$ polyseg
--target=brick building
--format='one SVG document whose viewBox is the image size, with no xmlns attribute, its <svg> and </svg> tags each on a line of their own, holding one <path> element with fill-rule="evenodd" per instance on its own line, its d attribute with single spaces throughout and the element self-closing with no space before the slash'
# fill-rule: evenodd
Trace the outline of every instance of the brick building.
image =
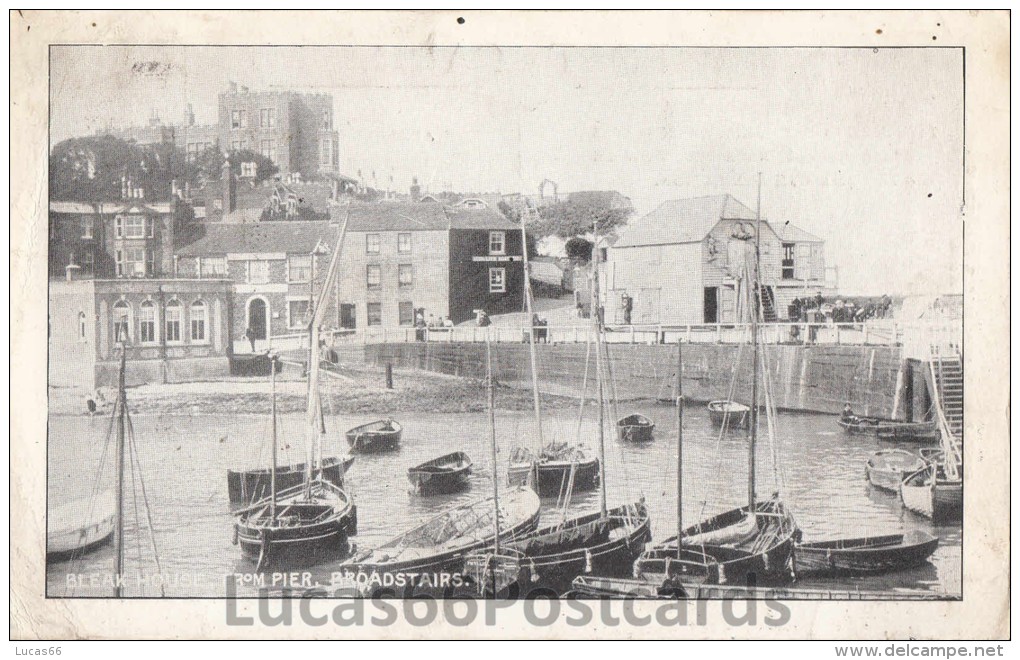
<svg viewBox="0 0 1020 660">
<path fill-rule="evenodd" d="M 458 323 L 474 318 L 474 309 L 485 309 L 489 314 L 520 311 L 522 305 L 523 273 L 520 226 L 492 209 L 453 209 L 437 203 L 379 204 L 353 205 L 338 212 L 347 216 L 348 229 L 339 279 L 338 301 L 340 326 L 350 328 L 413 326 L 416 310 L 426 317 L 447 317 Z"/>
<path fill-rule="evenodd" d="M 207 279 L 227 279 L 231 284 L 233 299 L 229 336 L 238 343 L 238 350 L 250 351 L 250 346 L 244 341 L 246 330 L 250 328 L 260 351 L 269 338 L 306 331 L 312 296 L 321 286 L 337 234 L 337 226 L 326 222 L 283 221 L 279 222 L 200 224 L 192 225 L 177 251 L 177 273 L 180 278 Z"/>
<path fill-rule="evenodd" d="M 278 165 L 281 173 L 301 172 L 307 179 L 319 174 L 339 172 L 339 145 L 338 134 L 334 127 L 332 96 L 327 94 L 301 94 L 293 92 L 252 92 L 246 87 L 231 83 L 229 89 L 218 96 L 218 138 L 221 149 L 232 151 L 248 149 L 262 154 Z"/>
</svg>

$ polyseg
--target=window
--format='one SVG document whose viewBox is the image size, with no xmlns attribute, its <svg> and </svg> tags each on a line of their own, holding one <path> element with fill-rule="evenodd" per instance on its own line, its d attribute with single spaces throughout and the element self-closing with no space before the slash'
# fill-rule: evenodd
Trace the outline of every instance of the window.
<svg viewBox="0 0 1020 660">
<path fill-rule="evenodd" d="M 331 114 L 329 110 L 324 110 L 322 115 L 323 119 L 322 126 L 323 129 L 328 130 L 331 128 Z"/>
<path fill-rule="evenodd" d="M 144 238 L 146 234 L 145 229 L 145 217 L 140 215 L 133 215 L 129 216 L 117 216 L 115 220 L 116 234 L 116 238 Z"/>
<path fill-rule="evenodd" d="M 260 110 L 260 126 L 264 128 L 273 128 L 275 125 L 276 114 L 274 108 L 264 108 Z"/>
<path fill-rule="evenodd" d="M 242 140 L 236 140 L 231 142 L 231 151 L 242 151 L 245 147 L 245 142 Z"/>
<path fill-rule="evenodd" d="M 276 157 L 275 140 L 262 140 L 260 153 L 265 157 L 274 162 L 276 161 Z"/>
<path fill-rule="evenodd" d="M 498 255 L 505 254 L 505 232 L 497 231 L 491 231 L 489 234 L 489 254 Z"/>
<path fill-rule="evenodd" d="M 154 252 L 151 250 L 145 250 L 145 273 L 143 274 L 150 276 L 154 275 Z"/>
<path fill-rule="evenodd" d="M 202 144 L 198 143 L 187 143 L 187 160 L 192 161 L 196 160 L 201 149 Z"/>
<path fill-rule="evenodd" d="M 380 239 L 379 234 L 366 234 L 366 254 L 380 254 Z"/>
<path fill-rule="evenodd" d="M 781 266 L 781 275 L 782 279 L 795 279 L 794 256 L 795 244 L 791 243 L 783 243 L 782 246 L 783 250 L 783 254 Z"/>
<path fill-rule="evenodd" d="M 371 264 L 367 266 L 367 287 L 370 289 L 375 289 L 381 287 L 381 265 Z"/>
<path fill-rule="evenodd" d="M 413 267 L 409 264 L 400 264 L 398 267 L 398 285 L 401 287 L 408 287 L 413 285 Z"/>
<path fill-rule="evenodd" d="M 206 304 L 201 300 L 194 301 L 190 308 L 190 338 L 192 342 L 201 343 L 206 341 L 206 330 L 208 313 Z"/>
<path fill-rule="evenodd" d="M 154 238 L 154 231 L 156 223 L 155 217 L 148 220 L 146 224 L 148 231 L 148 238 Z M 143 220 L 144 223 L 144 217 Z"/>
<path fill-rule="evenodd" d="M 79 339 L 83 341 L 86 339 L 86 317 L 84 312 L 79 312 L 78 317 L 79 335 Z"/>
<path fill-rule="evenodd" d="M 227 265 L 225 257 L 210 257 L 200 259 L 200 277 L 217 278 L 225 277 L 227 274 Z"/>
<path fill-rule="evenodd" d="M 156 305 L 151 301 L 145 301 L 140 305 L 139 320 L 140 341 L 143 343 L 152 343 L 158 341 L 155 333 L 156 323 Z"/>
<path fill-rule="evenodd" d="M 82 239 L 93 239 L 93 218 L 90 216 L 81 216 L 81 223 Z"/>
<path fill-rule="evenodd" d="M 400 301 L 398 305 L 399 325 L 404 326 L 411 326 L 414 322 L 414 312 L 413 303 L 409 301 Z"/>
<path fill-rule="evenodd" d="M 257 164 L 254 162 L 243 162 L 240 166 L 241 171 L 240 176 L 243 178 L 255 178 L 257 174 Z"/>
<path fill-rule="evenodd" d="M 489 268 L 489 293 L 502 293 L 506 292 L 506 273 L 505 268 Z"/>
<path fill-rule="evenodd" d="M 398 253 L 406 254 L 411 252 L 411 233 L 398 233 Z"/>
<path fill-rule="evenodd" d="M 329 139 L 323 139 L 321 146 L 321 155 L 320 164 L 324 166 L 332 165 L 332 141 Z"/>
<path fill-rule="evenodd" d="M 130 318 L 130 304 L 123 300 L 121 300 L 113 305 L 113 330 L 115 342 L 126 342 L 130 341 L 130 331 L 131 327 Z"/>
<path fill-rule="evenodd" d="M 367 325 L 372 326 L 377 326 L 382 325 L 382 318 L 381 303 L 367 303 L 366 310 L 367 308 Z"/>
<path fill-rule="evenodd" d="M 288 300 L 288 327 L 292 329 L 303 328 L 307 326 L 311 320 L 309 316 L 309 300 L 306 299 L 302 300 Z"/>
<path fill-rule="evenodd" d="M 233 110 L 231 113 L 231 129 L 247 128 L 247 114 L 245 110 Z"/>
<path fill-rule="evenodd" d="M 82 256 L 83 258 L 82 270 L 84 274 L 90 275 L 94 274 L 94 252 L 90 249 L 86 249 Z"/>
<path fill-rule="evenodd" d="M 288 281 L 294 283 L 300 283 L 309 282 L 311 278 L 312 260 L 311 255 L 290 255 L 288 258 Z"/>
<path fill-rule="evenodd" d="M 133 247 L 115 250 L 116 275 L 122 277 L 144 277 L 146 273 L 146 268 L 147 262 L 151 262 L 151 251 L 147 256 L 147 251 L 143 248 Z"/>
<path fill-rule="evenodd" d="M 251 260 L 247 262 L 247 282 L 250 284 L 265 284 L 269 282 L 269 262 L 261 260 Z"/>
<path fill-rule="evenodd" d="M 165 312 L 166 342 L 181 342 L 180 333 L 182 317 L 182 305 L 176 300 L 171 300 L 166 305 Z"/>
</svg>

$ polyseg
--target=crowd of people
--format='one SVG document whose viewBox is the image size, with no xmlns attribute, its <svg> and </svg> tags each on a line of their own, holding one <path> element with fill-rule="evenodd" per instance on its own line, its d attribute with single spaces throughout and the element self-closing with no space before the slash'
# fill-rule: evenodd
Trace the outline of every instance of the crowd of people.
<svg viewBox="0 0 1020 660">
<path fill-rule="evenodd" d="M 788 320 L 795 322 L 809 322 L 858 323 L 871 319 L 882 319 L 891 317 L 892 300 L 888 294 L 884 294 L 877 302 L 869 302 L 859 303 L 853 300 L 836 299 L 834 303 L 827 302 L 820 292 L 813 297 L 795 298 L 788 307 Z"/>
</svg>

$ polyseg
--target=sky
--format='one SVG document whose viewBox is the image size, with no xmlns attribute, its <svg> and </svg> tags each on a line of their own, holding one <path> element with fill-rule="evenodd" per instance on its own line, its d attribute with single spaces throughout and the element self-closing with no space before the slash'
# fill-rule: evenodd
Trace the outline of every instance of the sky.
<svg viewBox="0 0 1020 660">
<path fill-rule="evenodd" d="M 190 102 L 198 123 L 215 123 L 217 96 L 231 80 L 255 90 L 288 90 L 332 93 L 342 171 L 375 176 L 379 186 L 407 190 L 414 176 L 429 190 L 536 192 L 544 178 L 557 182 L 560 191 L 617 190 L 631 198 L 640 217 L 668 199 L 728 193 L 754 209 L 760 172 L 762 216 L 774 223 L 790 222 L 825 239 L 827 264 L 837 266 L 840 291 L 851 294 L 925 294 L 962 292 L 963 168 L 963 51 L 949 48 L 850 49 L 215 47 L 59 46 L 51 49 L 51 144 L 104 127 L 144 124 L 155 111 L 165 123 L 180 123 Z M 158 62 L 154 72 L 136 72 L 137 62 Z"/>
</svg>

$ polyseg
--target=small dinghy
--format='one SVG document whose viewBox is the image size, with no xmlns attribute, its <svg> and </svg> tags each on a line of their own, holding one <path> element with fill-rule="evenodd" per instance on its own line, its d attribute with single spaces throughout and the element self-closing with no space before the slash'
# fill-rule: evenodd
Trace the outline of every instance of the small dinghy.
<svg viewBox="0 0 1020 660">
<path fill-rule="evenodd" d="M 617 424 L 618 437 L 620 441 L 627 442 L 648 442 L 653 440 L 653 433 L 656 425 L 648 418 L 643 415 L 635 413 L 627 416 L 619 420 Z"/>
<path fill-rule="evenodd" d="M 913 567 L 926 561 L 938 546 L 938 538 L 928 532 L 915 530 L 902 534 L 802 543 L 796 545 L 794 553 L 796 571 L 800 575 L 815 574 L 846 576 L 888 572 Z"/>
<path fill-rule="evenodd" d="M 272 468 L 255 468 L 247 470 L 229 470 L 227 475 L 229 502 L 232 507 L 249 505 L 270 496 Z M 351 457 L 325 457 L 321 463 L 321 467 L 316 468 L 317 472 L 321 470 L 321 479 L 342 488 L 344 484 L 344 478 L 355 459 Z M 286 490 L 304 482 L 307 469 L 306 463 L 278 466 L 276 470 L 276 482 L 278 490 Z"/>
<path fill-rule="evenodd" d="M 106 491 L 93 498 L 74 501 L 52 508 L 47 517 L 47 528 L 46 557 L 48 561 L 55 561 L 78 558 L 106 543 L 113 534 L 116 521 L 116 500 L 114 491 Z"/>
<path fill-rule="evenodd" d="M 896 440 L 931 441 L 939 439 L 939 432 L 935 422 L 909 422 L 853 415 L 838 418 L 837 424 L 851 435 L 871 435 L 881 439 Z"/>
<path fill-rule="evenodd" d="M 356 427 L 346 432 L 346 438 L 352 452 L 368 453 L 397 450 L 399 446 L 403 427 L 393 419 L 386 419 L 373 422 Z"/>
<path fill-rule="evenodd" d="M 540 496 L 556 496 L 572 485 L 573 492 L 581 492 L 593 490 L 599 486 L 600 460 L 587 445 L 550 442 L 545 445 L 537 458 L 531 450 L 525 447 L 517 447 L 511 455 L 507 481 L 512 485 L 523 485 L 528 481 L 529 475 L 537 475 L 537 482 L 533 485 Z"/>
<path fill-rule="evenodd" d="M 407 476 L 414 492 L 421 495 L 446 494 L 456 492 L 466 487 L 472 468 L 472 461 L 465 452 L 457 451 L 431 460 L 414 467 L 408 469 Z"/>
<path fill-rule="evenodd" d="M 875 487 L 898 493 L 902 482 L 906 476 L 923 468 L 926 463 L 922 457 L 903 449 L 892 449 L 875 452 L 868 460 L 866 467 L 866 475 L 869 482 Z"/>
<path fill-rule="evenodd" d="M 906 477 L 901 484 L 900 489 L 901 498 L 905 507 L 938 523 L 959 519 L 962 515 L 962 492 L 963 486 L 961 477 L 955 479 L 948 477 L 944 464 L 930 463 L 926 467 Z"/>
<path fill-rule="evenodd" d="M 713 424 L 718 427 L 735 428 L 749 428 L 750 424 L 751 411 L 750 407 L 744 404 L 732 401 L 723 400 L 709 402 L 708 407 L 710 417 Z"/>
</svg>

